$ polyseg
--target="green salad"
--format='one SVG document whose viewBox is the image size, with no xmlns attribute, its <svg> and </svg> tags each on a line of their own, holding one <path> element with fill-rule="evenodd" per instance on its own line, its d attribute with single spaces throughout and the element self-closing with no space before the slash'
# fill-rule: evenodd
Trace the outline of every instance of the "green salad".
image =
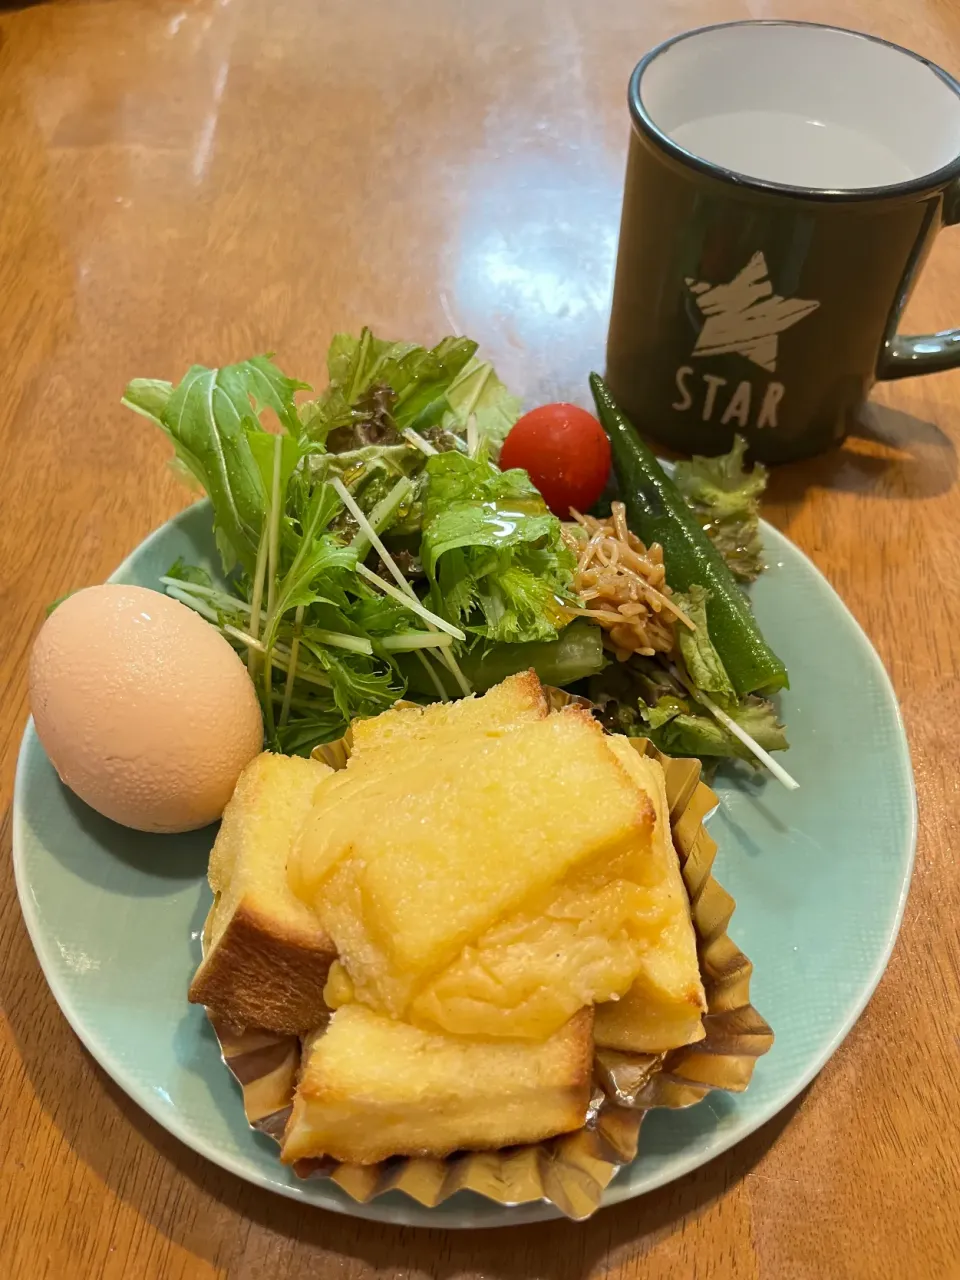
<svg viewBox="0 0 960 1280">
<path fill-rule="evenodd" d="M 733 625 L 723 622 L 724 591 L 716 581 L 676 581 L 669 537 L 662 538 L 666 578 L 686 619 L 669 651 L 615 656 L 578 594 L 576 529 L 553 514 L 526 469 L 498 466 L 501 447 L 522 409 L 469 339 L 449 336 L 432 348 L 378 339 L 367 328 L 358 336 L 336 335 L 327 354 L 328 385 L 315 399 L 308 384 L 286 376 L 266 355 L 221 368 L 192 367 L 179 384 L 138 378 L 127 386 L 123 403 L 159 426 L 173 441 L 176 467 L 210 499 L 222 575 L 178 560 L 161 580 L 165 590 L 214 624 L 244 657 L 260 698 L 268 748 L 301 755 L 342 735 L 353 717 L 376 715 L 401 698 L 424 701 L 479 693 L 513 673 L 533 666 L 543 682 L 589 696 L 605 723 L 623 733 L 642 734 L 673 755 L 755 758 L 742 733 L 767 753 L 788 745 L 768 695 L 786 683 L 786 672 L 754 688 L 744 688 Z M 754 578 L 763 567 L 757 513 L 766 473 L 744 470 L 742 441 L 729 456 L 678 464 L 674 483 L 653 463 L 710 551 L 740 582 Z M 598 392 L 599 417 L 613 445 L 613 459 L 631 530 L 647 542 L 642 489 L 629 469 Z M 678 573 L 687 561 L 676 551 Z"/>
</svg>

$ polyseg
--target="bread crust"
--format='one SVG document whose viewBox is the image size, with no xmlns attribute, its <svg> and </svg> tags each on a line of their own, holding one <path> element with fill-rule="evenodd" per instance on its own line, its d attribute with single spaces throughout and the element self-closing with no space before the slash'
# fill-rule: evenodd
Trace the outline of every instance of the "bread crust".
<svg viewBox="0 0 960 1280">
<path fill-rule="evenodd" d="M 287 886 L 286 863 L 291 842 L 310 807 L 317 785 L 332 773 L 323 763 L 263 752 L 245 769 L 227 806 L 209 862 L 208 879 L 216 897 L 204 926 L 204 957 L 189 988 L 189 1001 L 206 1005 L 217 1018 L 239 1029 L 254 1026 L 277 1032 L 298 1034 L 316 1028 L 328 1014 L 322 993 L 335 952 L 332 941 L 306 906 L 295 899 Z"/>
<path fill-rule="evenodd" d="M 254 1026 L 278 1032 L 304 1034 L 322 1024 L 329 1011 L 322 997 L 329 969 L 337 954 L 332 942 L 319 925 L 314 933 L 286 926 L 257 912 L 255 905 L 244 897 L 217 942 L 197 971 L 189 989 L 189 1001 L 201 1004 L 238 1029 Z"/>
</svg>

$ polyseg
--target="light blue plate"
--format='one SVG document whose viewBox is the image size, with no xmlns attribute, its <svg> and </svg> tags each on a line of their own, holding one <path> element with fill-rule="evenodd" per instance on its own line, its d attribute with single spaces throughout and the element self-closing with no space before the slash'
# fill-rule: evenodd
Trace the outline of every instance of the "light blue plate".
<svg viewBox="0 0 960 1280">
<path fill-rule="evenodd" d="M 718 1155 L 768 1120 L 812 1079 L 849 1031 L 883 973 L 897 933 L 912 869 L 916 825 L 915 796 L 907 745 L 893 690 L 874 650 L 833 590 L 804 555 L 771 527 L 763 526 L 769 569 L 753 591 L 756 613 L 767 638 L 789 666 L 792 687 L 782 703 L 792 745 L 788 762 L 802 789 L 790 794 L 773 780 L 735 769 L 717 780 L 721 805 L 710 826 L 720 848 L 714 872 L 738 903 L 730 933 L 754 963 L 753 1002 L 775 1029 L 776 1042 L 742 1097 L 714 1094 L 689 1111 L 652 1113 L 641 1132 L 641 1155 L 609 1186 L 604 1203 L 615 1203 L 662 1185 Z M 182 836 L 147 836 L 124 829 L 94 813 L 60 784 L 30 724 L 24 736 L 16 777 L 13 844 L 18 890 L 28 929 L 48 983 L 77 1035 L 114 1080 L 158 1122 L 196 1151 L 255 1184 L 329 1209 L 396 1223 L 454 1227 L 496 1226 L 556 1217 L 547 1205 L 505 1208 L 464 1193 L 429 1211 L 396 1192 L 360 1207 L 329 1183 L 299 1181 L 278 1163 L 276 1144 L 246 1127 L 238 1088 L 222 1063 L 203 1011 L 186 1003 L 187 986 L 200 956 L 199 933 L 211 899 L 204 875 L 215 828 Z M 210 509 L 204 502 L 181 514 L 147 539 L 117 571 L 113 579 L 152 587 L 178 556 L 215 568 Z"/>
</svg>

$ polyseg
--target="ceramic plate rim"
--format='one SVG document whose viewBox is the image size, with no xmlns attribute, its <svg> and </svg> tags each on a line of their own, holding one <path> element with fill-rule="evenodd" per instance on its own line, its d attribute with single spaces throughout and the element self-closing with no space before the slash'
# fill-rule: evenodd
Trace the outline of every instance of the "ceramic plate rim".
<svg viewBox="0 0 960 1280">
<path fill-rule="evenodd" d="M 256 1167 L 250 1168 L 201 1138 L 173 1113 L 161 1111 L 148 1091 L 129 1079 L 109 1048 L 87 1026 L 50 962 L 49 944 L 41 926 L 24 864 L 23 795 L 27 742 L 35 732 L 31 716 L 25 728 L 18 753 L 12 809 L 12 852 L 16 888 L 24 920 L 45 980 L 65 1019 L 86 1049 L 118 1087 L 157 1123 L 190 1149 L 230 1173 L 264 1189 L 310 1205 L 354 1217 L 399 1225 L 446 1229 L 494 1228 L 562 1218 L 558 1210 L 542 1202 L 500 1207 L 473 1222 L 473 1211 L 451 1202 L 447 1210 L 426 1208 L 411 1200 L 404 1204 L 385 1204 L 377 1199 L 362 1205 L 335 1193 L 319 1201 L 305 1197 L 296 1185 L 273 1181 Z M 845 1039 L 874 993 L 886 969 L 899 935 L 915 862 L 918 826 L 918 804 L 908 740 L 895 689 L 874 645 L 830 582 L 804 551 L 764 519 L 760 528 L 769 554 L 784 547 L 804 561 L 834 605 L 866 662 L 870 663 L 897 726 L 897 766 L 910 794 L 906 846 L 898 851 L 902 877 L 898 901 L 883 948 L 856 998 L 852 1000 L 830 1041 L 800 1076 L 759 1110 L 732 1127 L 707 1155 L 695 1153 L 677 1156 L 668 1167 L 649 1177 L 640 1188 L 618 1178 L 606 1189 L 601 1206 L 605 1208 L 632 1199 L 670 1183 L 718 1157 L 772 1119 L 806 1088 Z M 194 503 L 151 532 L 119 565 L 107 581 L 122 581 L 135 558 L 196 509 Z"/>
</svg>

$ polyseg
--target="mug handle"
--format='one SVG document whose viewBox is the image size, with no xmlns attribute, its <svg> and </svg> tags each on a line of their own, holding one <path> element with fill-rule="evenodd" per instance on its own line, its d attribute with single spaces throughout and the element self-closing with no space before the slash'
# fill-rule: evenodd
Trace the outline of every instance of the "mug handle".
<svg viewBox="0 0 960 1280">
<path fill-rule="evenodd" d="M 891 332 L 885 341 L 878 364 L 877 380 L 891 380 L 948 370 L 960 366 L 960 328 L 953 328 L 931 334 L 906 336 Z M 960 180 L 956 180 L 945 190 L 942 211 L 942 226 L 950 226 L 960 222 Z M 909 269 L 893 321 L 898 322 L 907 299 L 913 271 Z"/>
</svg>

